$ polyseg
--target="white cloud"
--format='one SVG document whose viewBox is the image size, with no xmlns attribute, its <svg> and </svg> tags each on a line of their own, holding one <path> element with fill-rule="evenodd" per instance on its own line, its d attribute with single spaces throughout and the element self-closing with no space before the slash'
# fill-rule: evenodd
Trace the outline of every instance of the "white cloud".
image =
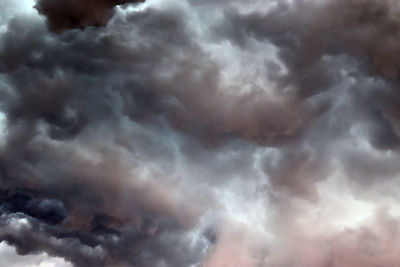
<svg viewBox="0 0 400 267">
<path fill-rule="evenodd" d="M 9 245 L 5 242 L 0 242 L 0 266 L 3 267 L 72 267 L 72 264 L 66 261 L 62 258 L 49 256 L 47 253 L 43 253 L 35 255 L 18 255 L 15 248 Z"/>
</svg>

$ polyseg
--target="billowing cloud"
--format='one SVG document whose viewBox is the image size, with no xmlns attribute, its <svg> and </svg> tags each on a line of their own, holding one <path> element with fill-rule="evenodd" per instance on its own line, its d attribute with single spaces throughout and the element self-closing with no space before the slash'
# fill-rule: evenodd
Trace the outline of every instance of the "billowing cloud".
<svg viewBox="0 0 400 267">
<path fill-rule="evenodd" d="M 396 1 L 352 0 L 237 1 L 157 0 L 137 1 L 80 1 L 36 0 L 20 8 L 15 4 L 5 5 L 0 30 L 0 238 L 6 255 L 3 262 L 20 260 L 31 266 L 122 267 L 221 267 L 225 266 L 260 267 L 344 266 L 361 267 L 395 266 L 399 260 L 397 253 L 400 209 L 398 205 L 399 146 L 398 77 L 399 6 Z"/>
<path fill-rule="evenodd" d="M 0 253 L 1 257 L 0 264 L 3 266 L 17 267 L 21 266 L 32 267 L 72 267 L 71 263 L 67 262 L 61 258 L 55 257 L 51 257 L 45 253 L 43 253 L 36 255 L 28 255 L 22 256 L 18 254 L 13 247 L 9 245 L 4 242 L 0 243 Z"/>
</svg>

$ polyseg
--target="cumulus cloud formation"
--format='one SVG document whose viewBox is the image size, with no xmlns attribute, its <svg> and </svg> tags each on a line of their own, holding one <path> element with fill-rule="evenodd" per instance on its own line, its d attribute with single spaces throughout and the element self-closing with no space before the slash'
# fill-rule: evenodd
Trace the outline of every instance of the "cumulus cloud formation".
<svg viewBox="0 0 400 267">
<path fill-rule="evenodd" d="M 399 65 L 397 60 L 400 23 L 400 4 L 391 0 L 269 0 L 180 1 L 175 0 L 120 1 L 102 0 L 79 1 L 40 0 L 0 1 L 0 95 L 0 266 L 151 267 L 326 267 L 396 267 L 400 259 L 398 254 L 400 217 L 399 196 L 400 122 Z"/>
<path fill-rule="evenodd" d="M 71 263 L 67 262 L 60 258 L 54 257 L 49 257 L 46 253 L 42 253 L 37 255 L 32 255 L 22 256 L 17 254 L 14 248 L 8 245 L 3 241 L 0 245 L 0 253 L 1 257 L 0 264 L 2 266 L 18 267 L 22 266 L 31 267 L 72 267 Z"/>
</svg>

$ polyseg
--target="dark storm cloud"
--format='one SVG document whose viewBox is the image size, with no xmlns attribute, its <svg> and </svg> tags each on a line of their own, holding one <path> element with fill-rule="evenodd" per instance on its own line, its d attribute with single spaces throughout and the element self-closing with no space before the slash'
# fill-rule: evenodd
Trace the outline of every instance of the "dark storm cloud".
<svg viewBox="0 0 400 267">
<path fill-rule="evenodd" d="M 75 266 L 91 266 L 95 265 L 102 266 L 105 256 L 103 250 L 99 247 L 92 248 L 92 247 L 80 243 L 79 239 L 73 237 L 60 239 L 56 239 L 53 232 L 57 232 L 56 227 L 46 225 L 31 218 L 26 218 L 23 214 L 7 215 L 3 214 L 0 219 L 1 229 L 0 238 L 6 241 L 10 244 L 15 245 L 19 254 L 23 255 L 45 251 L 53 255 L 59 255 L 74 261 L 77 265 Z"/>
<path fill-rule="evenodd" d="M 396 41 L 399 37 L 397 32 L 399 21 L 396 16 L 397 8 L 394 1 L 356 0 L 349 1 L 331 0 L 329 1 L 294 1 L 293 5 L 281 1 L 267 13 L 256 12 L 246 15 L 238 15 L 230 12 L 232 37 L 239 42 L 247 35 L 257 38 L 265 38 L 273 42 L 281 49 L 280 53 L 290 70 L 299 70 L 302 66 L 306 67 L 311 64 L 315 64 L 323 55 L 335 53 L 348 53 L 357 57 L 361 60 L 367 60 L 371 71 L 375 71 L 387 78 L 396 78 L 398 65 L 392 55 L 396 55 Z"/>
<path fill-rule="evenodd" d="M 199 260 L 195 247 L 188 249 L 184 255 L 180 255 L 187 243 L 185 231 L 191 228 L 192 212 L 183 209 L 179 210 L 168 195 L 174 194 L 160 184 L 136 181 L 128 187 L 127 182 L 135 178 L 122 166 L 118 167 L 112 159 L 119 155 L 105 154 L 104 162 L 92 163 L 69 150 L 32 140 L 24 143 L 24 148 L 13 152 L 13 157 L 2 161 L 2 187 L 7 189 L 20 188 L 17 192 L 6 195 L 1 202 L 3 215 L 24 214 L 31 217 L 37 227 L 28 228 L 23 231 L 11 230 L 2 238 L 17 246 L 18 250 L 27 253 L 46 251 L 51 255 L 62 256 L 78 266 L 108 266 L 114 264 L 124 263 L 130 266 L 155 266 L 162 261 L 170 262 L 171 266 L 184 266 Z M 177 243 L 173 248 L 169 249 L 170 244 Z M 62 249 L 71 246 L 72 251 Z M 101 248 L 102 254 L 96 253 Z M 17 158 L 19 163 L 13 163 Z M 51 161 L 53 166 L 48 166 Z"/>
<path fill-rule="evenodd" d="M 72 0 L 37 0 L 36 6 L 35 6 L 39 13 L 46 17 L 49 28 L 53 31 L 57 32 L 69 29 L 80 28 L 84 28 L 90 26 L 106 26 L 108 22 L 114 13 L 113 8 L 118 5 L 133 3 L 140 3 L 145 1 L 143 0 L 90 0 L 86 1 Z"/>
<path fill-rule="evenodd" d="M 202 266 L 220 267 L 217 263 L 240 258 L 243 267 L 264 266 L 294 266 L 290 256 L 297 250 L 317 250 L 308 239 L 292 235 L 298 226 L 285 220 L 293 219 L 298 211 L 294 208 L 282 211 L 300 197 L 316 204 L 320 198 L 317 184 L 333 174 L 338 165 L 361 188 L 380 177 L 393 178 L 398 173 L 399 117 L 398 71 L 397 52 L 399 22 L 393 1 L 358 0 L 296 1 L 292 4 L 280 1 L 263 12 L 240 12 L 241 1 L 190 1 L 183 4 L 172 1 L 135 11 L 113 8 L 119 5 L 143 1 L 79 1 L 38 0 L 36 8 L 47 21 L 47 26 L 35 16 L 14 16 L 7 24 L 0 41 L 0 65 L 1 77 L 0 106 L 6 117 L 6 130 L 0 156 L 0 239 L 15 245 L 21 254 L 44 252 L 63 257 L 78 266 L 171 266 L 175 267 Z M 282 228 L 270 230 L 294 246 L 284 247 L 278 253 L 273 245 L 254 249 L 258 257 L 265 254 L 266 260 L 247 261 L 247 253 L 232 253 L 230 248 L 238 243 L 236 234 L 255 231 L 246 220 L 236 228 L 222 223 L 236 217 L 231 211 L 254 198 L 257 204 L 272 200 L 271 212 L 277 210 L 276 221 L 284 220 Z M 229 74 L 230 63 L 242 60 L 240 53 L 230 55 L 231 61 L 224 62 L 223 56 L 212 52 L 215 47 L 232 48 L 262 57 L 271 51 L 259 51 L 261 46 L 253 46 L 256 42 L 272 44 L 282 65 L 265 59 L 259 74 L 270 83 L 261 84 L 241 78 L 254 70 L 249 66 L 239 66 L 239 75 Z M 323 267 L 336 258 L 353 266 L 365 266 L 369 258 L 358 261 L 347 258 L 360 257 L 356 248 L 345 252 L 347 238 L 342 232 L 317 239 L 317 243 L 332 241 L 336 248 L 321 248 L 321 261 L 305 261 L 310 266 Z M 351 246 L 360 247 L 362 236 L 374 236 L 373 230 L 351 232 Z M 217 6 L 222 9 L 217 19 L 209 21 L 203 9 Z M 367 155 L 368 150 L 357 142 L 366 139 L 376 154 Z M 376 259 L 376 265 L 390 263 L 394 260 L 389 256 Z M 384 240 L 380 244 L 387 245 L 390 251 L 398 243 Z M 380 153 L 394 153 L 385 159 Z M 304 241 L 312 245 L 297 248 Z"/>
<path fill-rule="evenodd" d="M 215 29 L 220 34 L 219 39 L 227 38 L 243 49 L 249 49 L 249 43 L 254 39 L 272 43 L 279 49 L 278 54 L 287 69 L 287 73 L 275 78 L 280 86 L 293 91 L 293 99 L 304 106 L 317 104 L 316 115 L 313 119 L 313 123 L 303 127 L 300 143 L 312 146 L 310 154 L 329 154 L 341 161 L 350 174 L 361 173 L 372 179 L 387 177 L 386 172 L 396 173 L 396 168 L 384 159 L 363 154 L 351 153 L 351 156 L 333 153 L 336 149 L 330 145 L 348 135 L 353 127 L 359 125 L 364 130 L 358 134 L 361 139 L 367 137 L 373 148 L 385 151 L 397 151 L 399 144 L 398 115 L 397 109 L 400 95 L 397 89 L 399 82 L 398 50 L 400 21 L 398 15 L 399 7 L 395 1 L 354 0 L 350 1 L 333 0 L 329 1 L 295 1 L 291 3 L 278 0 L 268 11 L 262 10 L 241 13 L 239 8 L 227 9 L 225 19 L 215 25 Z M 279 167 L 268 167 L 266 171 L 272 180 L 272 184 L 285 184 L 290 180 L 294 191 L 304 191 L 304 183 L 316 174 L 319 179 L 325 176 L 318 172 L 319 168 L 311 167 L 311 173 L 305 173 L 307 168 L 303 164 L 303 157 L 297 157 L 297 151 L 302 145 L 297 144 L 287 147 L 288 158 L 280 163 L 283 167 L 278 171 Z M 324 157 L 316 159 L 315 164 L 324 166 Z M 374 166 L 374 172 L 364 173 L 367 165 Z M 364 183 L 361 175 L 355 175 L 354 179 Z M 338 120 L 337 126 L 328 125 L 331 120 Z M 348 57 L 344 64 L 334 60 Z M 341 87 L 347 87 L 348 91 L 339 91 Z M 324 141 L 315 145 L 316 138 Z M 341 111 L 334 110 L 341 105 Z M 341 103 L 341 97 L 346 104 Z M 310 182 L 311 189 L 314 182 Z M 268 157 L 266 161 L 271 162 Z"/>
<path fill-rule="evenodd" d="M 288 74 L 283 79 L 283 84 L 291 84 L 295 85 L 299 97 L 309 97 L 329 89 L 338 81 L 331 71 L 331 65 L 324 64 L 324 57 L 331 55 L 341 55 L 346 54 L 352 57 L 356 57 L 361 66 L 360 72 L 378 78 L 382 78 L 396 83 L 398 76 L 397 49 L 399 20 L 396 14 L 398 8 L 394 1 L 354 0 L 350 1 L 333 0 L 329 1 L 295 1 L 291 4 L 279 2 L 268 13 L 255 12 L 243 15 L 231 11 L 227 11 L 228 23 L 220 28 L 239 45 L 244 45 L 245 40 L 250 37 L 270 41 L 278 47 L 280 56 L 288 70 Z M 388 93 L 383 88 L 381 96 L 373 90 L 370 97 L 384 97 Z"/>
<path fill-rule="evenodd" d="M 165 261 L 170 266 L 188 266 L 201 260 L 201 251 L 208 243 L 207 239 L 202 240 L 201 233 L 198 242 L 189 237 L 189 230 L 194 227 L 197 219 L 197 212 L 179 206 L 175 199 L 173 189 L 166 186 L 167 174 L 152 174 L 160 177 L 144 181 L 130 170 L 148 164 L 138 159 L 134 160 L 137 147 L 143 150 L 141 157 L 159 151 L 155 144 L 149 148 L 139 145 L 151 139 L 148 134 L 134 135 L 135 145 L 131 140 L 130 126 L 126 131 L 121 122 L 128 115 L 132 120 L 145 121 L 149 117 L 149 123 L 171 104 L 163 103 L 163 94 L 152 90 L 153 65 L 161 57 L 171 57 L 178 44 L 163 45 L 161 40 L 170 38 L 172 32 L 180 45 L 191 46 L 181 24 L 179 12 L 171 14 L 160 10 L 149 10 L 126 19 L 141 25 L 132 29 L 133 37 L 139 39 L 135 43 L 119 32 L 128 24 L 118 20 L 109 28 L 66 32 L 60 35 L 50 35 L 43 24 L 31 18 L 18 17 L 9 22 L 7 32 L 2 36 L 0 52 L 1 68 L 4 75 L 2 94 L 2 108 L 7 116 L 8 125 L 5 145 L 1 149 L 1 188 L 7 191 L 19 190 L 22 195 L 12 194 L 3 199 L 4 232 L 2 239 L 14 244 L 21 253 L 33 253 L 43 251 L 66 258 L 78 266 L 156 266 Z M 7 231 L 8 221 L 15 217 L 28 218 L 31 227 Z M 78 149 L 87 147 L 103 150 L 93 161 Z M 116 135 L 116 143 L 102 140 L 110 134 Z M 97 129 L 97 136 L 104 136 L 94 142 L 92 129 Z M 103 147 L 97 146 L 100 139 Z"/>
<path fill-rule="evenodd" d="M 62 202 L 52 199 L 33 199 L 30 195 L 19 192 L 10 195 L 7 191 L 2 194 L 2 204 L 1 208 L 2 212 L 11 213 L 17 213 L 19 212 L 24 213 L 44 221 L 50 224 L 59 224 L 64 220 L 67 215 L 64 207 Z"/>
<path fill-rule="evenodd" d="M 90 112 L 98 104 L 103 107 L 95 112 L 104 112 L 103 117 L 114 113 L 116 108 L 114 103 L 106 98 L 122 97 L 123 112 L 134 119 L 150 118 L 160 114 L 164 114 L 173 126 L 207 141 L 218 142 L 226 138 L 240 137 L 261 144 L 272 144 L 297 134 L 314 111 L 305 107 L 288 93 L 279 93 L 279 100 L 273 100 L 260 88 L 254 88 L 249 94 L 239 95 L 235 92 L 241 88 L 223 88 L 221 84 L 221 75 L 217 65 L 191 39 L 190 32 L 183 24 L 180 18 L 184 15 L 178 10 L 164 11 L 148 9 L 149 11 L 125 18 L 131 26 L 132 37 L 123 36 L 118 33 L 126 27 L 123 21 L 117 19 L 106 34 L 99 35 L 97 29 L 88 29 L 84 32 L 69 32 L 57 37 L 46 35 L 46 30 L 36 22 L 29 28 L 24 27 L 29 21 L 17 20 L 10 22 L 8 31 L 3 38 L 1 56 L 3 69 L 12 73 L 7 80 L 15 89 L 10 97 L 15 100 L 8 103 L 10 109 L 9 116 L 33 119 L 41 118 L 52 125 L 53 136 L 62 138 L 75 134 L 86 122 L 102 116 Z M 81 99 L 86 97 L 95 98 L 89 106 Z M 22 82 L 28 79 L 32 82 L 27 86 Z M 247 103 L 239 109 L 235 109 L 240 103 Z M 164 72 L 173 72 L 166 77 Z M 36 94 L 39 87 L 42 94 Z M 93 79 L 97 74 L 102 78 Z M 158 64 L 160 69 L 154 69 Z M 140 73 L 146 73 L 135 78 Z M 66 130 L 60 134 L 60 129 Z"/>
</svg>

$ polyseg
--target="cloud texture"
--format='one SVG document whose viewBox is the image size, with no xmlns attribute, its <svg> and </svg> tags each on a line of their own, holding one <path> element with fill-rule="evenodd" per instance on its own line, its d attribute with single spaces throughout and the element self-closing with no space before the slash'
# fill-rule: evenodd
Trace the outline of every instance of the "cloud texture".
<svg viewBox="0 0 400 267">
<path fill-rule="evenodd" d="M 50 266 L 103 267 L 328 267 L 396 267 L 400 259 L 398 254 L 400 226 L 399 187 L 400 132 L 399 55 L 400 4 L 392 0 L 248 0 L 185 1 L 171 0 L 124 1 L 99 0 L 81 1 L 40 0 L 17 3 L 0 0 L 3 14 L 0 19 L 0 239 L 5 263 L 16 256 L 11 247 L 32 266 L 42 266 L 41 260 Z"/>
</svg>

